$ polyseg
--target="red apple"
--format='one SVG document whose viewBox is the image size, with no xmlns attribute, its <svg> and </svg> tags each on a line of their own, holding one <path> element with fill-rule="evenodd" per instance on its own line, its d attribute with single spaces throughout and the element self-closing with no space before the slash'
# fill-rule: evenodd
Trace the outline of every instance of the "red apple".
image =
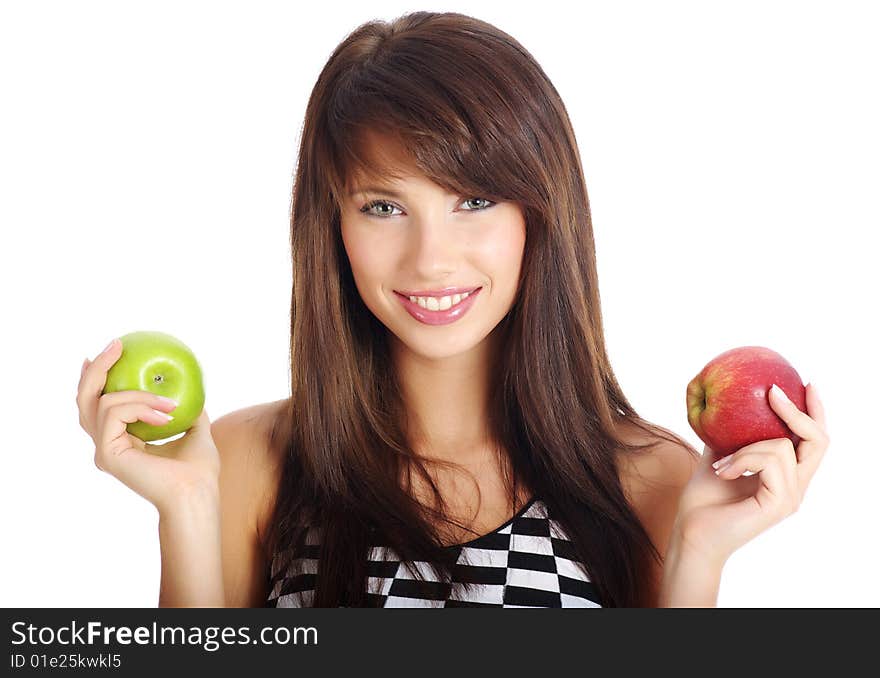
<svg viewBox="0 0 880 678">
<path fill-rule="evenodd" d="M 688 422 L 700 439 L 718 456 L 725 456 L 749 444 L 763 440 L 788 437 L 796 448 L 800 439 L 773 410 L 769 401 L 769 391 L 774 382 L 802 412 L 806 412 L 806 390 L 799 375 L 789 362 L 776 352 L 762 346 L 745 346 L 731 349 L 712 359 L 688 384 L 686 396 Z"/>
</svg>

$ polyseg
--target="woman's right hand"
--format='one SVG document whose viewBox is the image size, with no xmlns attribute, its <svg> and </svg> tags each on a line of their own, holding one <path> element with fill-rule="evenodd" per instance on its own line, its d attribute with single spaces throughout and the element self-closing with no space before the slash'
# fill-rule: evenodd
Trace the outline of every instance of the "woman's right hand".
<svg viewBox="0 0 880 678">
<path fill-rule="evenodd" d="M 175 405 L 148 391 L 134 390 L 102 394 L 108 370 L 122 355 L 121 342 L 117 339 L 93 361 L 86 360 L 83 364 L 76 397 L 80 425 L 95 443 L 94 463 L 99 469 L 112 475 L 157 507 L 161 513 L 190 492 L 217 492 L 220 464 L 219 453 L 212 437 L 209 417 L 204 409 L 194 424 L 182 437 L 161 445 L 149 444 L 126 432 L 127 424 L 138 420 L 155 425 L 167 423 L 167 417 L 153 410 L 171 413 Z"/>
</svg>

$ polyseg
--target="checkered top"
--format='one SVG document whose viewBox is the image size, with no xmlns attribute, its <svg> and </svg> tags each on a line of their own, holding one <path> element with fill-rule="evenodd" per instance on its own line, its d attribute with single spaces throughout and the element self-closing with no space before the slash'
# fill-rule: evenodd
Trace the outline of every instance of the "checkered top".
<svg viewBox="0 0 880 678">
<path fill-rule="evenodd" d="M 429 565 L 421 560 L 411 564 L 423 575 L 420 581 L 400 560 L 392 548 L 373 545 L 369 556 L 367 593 L 379 607 L 601 607 L 597 591 L 578 563 L 571 543 L 557 522 L 550 518 L 547 504 L 534 496 L 514 517 L 492 532 L 465 543 L 447 547 L 458 551 L 452 585 L 437 581 Z M 318 548 L 313 529 L 309 531 L 304 554 L 299 558 L 300 574 L 277 582 L 266 603 L 266 607 L 300 607 L 300 594 L 306 607 L 313 604 Z M 469 590 L 455 585 L 464 581 L 473 583 Z"/>
</svg>

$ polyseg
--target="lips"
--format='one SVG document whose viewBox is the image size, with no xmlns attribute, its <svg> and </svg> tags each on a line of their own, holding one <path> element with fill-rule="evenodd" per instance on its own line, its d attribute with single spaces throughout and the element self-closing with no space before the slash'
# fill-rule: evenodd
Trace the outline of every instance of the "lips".
<svg viewBox="0 0 880 678">
<path fill-rule="evenodd" d="M 461 290 L 461 292 L 451 292 L 444 290 L 438 295 L 435 291 L 429 294 L 422 292 L 411 296 L 450 296 L 457 293 L 466 292 L 471 292 L 467 298 L 452 306 L 448 309 L 435 311 L 424 308 L 412 301 L 402 293 L 394 291 L 409 314 L 417 320 L 427 325 L 445 325 L 459 320 L 474 304 L 482 289 L 480 286 L 475 288 L 447 288 Z"/>
<path fill-rule="evenodd" d="M 435 297 L 452 296 L 456 294 L 470 293 L 480 288 L 480 286 L 473 286 L 469 287 L 449 287 L 438 290 L 421 290 L 413 291 L 395 290 L 396 293 L 408 297 L 414 296 L 419 297 Z"/>
</svg>

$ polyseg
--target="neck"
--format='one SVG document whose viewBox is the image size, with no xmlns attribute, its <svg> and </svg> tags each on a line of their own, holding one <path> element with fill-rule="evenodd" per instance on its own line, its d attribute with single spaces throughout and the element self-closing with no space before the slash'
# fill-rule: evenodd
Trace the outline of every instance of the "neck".
<svg viewBox="0 0 880 678">
<path fill-rule="evenodd" d="M 493 333 L 474 348 L 464 353 L 440 359 L 431 359 L 415 354 L 392 336 L 394 362 L 400 382 L 410 424 L 410 437 L 415 451 L 426 458 L 447 460 L 465 464 L 482 462 L 493 447 L 488 417 L 491 368 L 493 356 Z"/>
</svg>

